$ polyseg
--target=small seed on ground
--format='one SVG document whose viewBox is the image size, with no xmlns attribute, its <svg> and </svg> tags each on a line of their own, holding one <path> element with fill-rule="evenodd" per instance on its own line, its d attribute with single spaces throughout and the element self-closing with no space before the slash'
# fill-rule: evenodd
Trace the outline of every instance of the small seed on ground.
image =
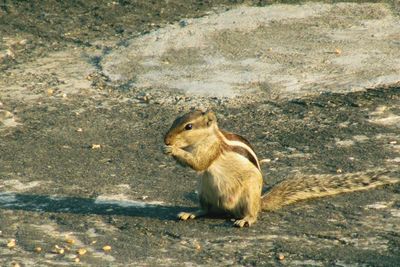
<svg viewBox="0 0 400 267">
<path fill-rule="evenodd" d="M 68 244 L 74 244 L 75 242 L 75 240 L 71 238 L 67 238 L 66 241 Z"/>
<path fill-rule="evenodd" d="M 16 244 L 16 240 L 14 239 L 10 239 L 9 241 L 8 239 L 7 246 L 7 247 L 11 249 L 15 248 Z"/>
<path fill-rule="evenodd" d="M 92 147 L 90 148 L 95 149 L 100 149 L 101 147 L 101 145 L 99 144 L 92 144 Z"/>
<path fill-rule="evenodd" d="M 102 250 L 103 248 L 103 251 L 107 252 L 111 251 L 111 246 L 107 245 L 103 246 Z"/>
<path fill-rule="evenodd" d="M 85 248 L 81 248 L 77 250 L 77 254 L 81 256 L 87 253 L 87 250 Z"/>
</svg>

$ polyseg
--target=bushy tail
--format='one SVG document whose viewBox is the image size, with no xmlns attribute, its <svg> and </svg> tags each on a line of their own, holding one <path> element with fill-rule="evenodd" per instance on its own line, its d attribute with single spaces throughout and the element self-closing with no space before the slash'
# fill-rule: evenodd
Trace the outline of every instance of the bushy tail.
<svg viewBox="0 0 400 267">
<path fill-rule="evenodd" d="M 311 175 L 307 176 L 303 175 L 297 175 L 294 177 L 283 181 L 272 187 L 271 190 L 262 196 L 262 210 L 271 211 L 277 210 L 283 206 L 299 201 L 314 198 L 335 195 L 341 193 L 371 189 L 383 185 L 400 183 L 399 170 L 395 171 L 391 171 L 379 169 L 369 171 L 345 174 L 331 175 L 327 174 L 319 175 Z"/>
</svg>

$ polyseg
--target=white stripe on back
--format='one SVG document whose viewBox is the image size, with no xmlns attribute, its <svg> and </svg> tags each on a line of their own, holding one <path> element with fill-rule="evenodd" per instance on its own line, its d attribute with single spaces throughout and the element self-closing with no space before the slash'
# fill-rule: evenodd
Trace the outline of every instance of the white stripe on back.
<svg viewBox="0 0 400 267">
<path fill-rule="evenodd" d="M 246 149 L 256 160 L 258 168 L 259 169 L 261 170 L 258 159 L 254 151 L 246 144 L 240 141 L 234 140 L 230 140 L 225 137 L 221 132 L 220 134 L 223 140 L 227 145 L 232 146 L 237 146 Z"/>
</svg>

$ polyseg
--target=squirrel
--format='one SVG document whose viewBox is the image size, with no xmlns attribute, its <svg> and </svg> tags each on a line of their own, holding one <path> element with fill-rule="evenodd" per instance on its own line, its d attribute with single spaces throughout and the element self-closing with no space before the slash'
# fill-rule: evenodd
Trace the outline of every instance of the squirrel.
<svg viewBox="0 0 400 267">
<path fill-rule="evenodd" d="M 164 153 L 172 156 L 180 162 L 190 167 L 201 174 L 198 192 L 200 209 L 194 212 L 180 212 L 177 217 L 181 220 L 192 219 L 210 214 L 229 215 L 235 217 L 234 226 L 239 227 L 248 227 L 255 223 L 260 211 L 274 211 L 286 205 L 302 200 L 373 188 L 382 185 L 398 183 L 400 179 L 392 178 L 386 175 L 385 171 L 380 169 L 367 172 L 336 175 L 324 175 L 296 176 L 290 179 L 286 179 L 271 188 L 266 194 L 262 195 L 263 179 L 259 161 L 251 145 L 246 139 L 239 135 L 219 129 L 216 116 L 212 111 L 205 111 L 195 110 L 175 119 L 170 128 L 164 137 Z"/>
</svg>

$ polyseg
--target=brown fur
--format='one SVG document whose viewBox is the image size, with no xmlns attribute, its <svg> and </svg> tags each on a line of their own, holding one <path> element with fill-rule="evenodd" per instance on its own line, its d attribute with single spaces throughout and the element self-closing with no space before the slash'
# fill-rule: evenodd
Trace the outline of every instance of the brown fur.
<svg viewBox="0 0 400 267">
<path fill-rule="evenodd" d="M 171 128 L 165 136 L 164 141 L 167 146 L 165 151 L 202 174 L 199 186 L 199 194 L 200 210 L 194 213 L 179 213 L 179 218 L 183 220 L 190 219 L 210 213 L 223 214 L 229 214 L 237 219 L 235 225 L 240 227 L 249 226 L 256 221 L 260 206 L 262 183 L 262 175 L 256 164 L 249 160 L 249 156 L 240 148 L 231 147 L 223 142 L 220 131 L 217 124 L 215 115 L 212 112 L 204 113 L 197 111 L 185 115 L 176 119 Z M 192 130 L 185 130 L 186 124 L 192 124 Z M 230 134 L 230 138 L 243 139 L 241 138 Z M 242 150 L 241 154 L 237 154 L 237 150 Z"/>
<path fill-rule="evenodd" d="M 329 196 L 347 192 L 351 192 L 370 189 L 381 185 L 392 184 L 400 182 L 399 178 L 394 178 L 395 174 L 381 169 L 378 169 L 369 171 L 345 174 L 331 175 L 310 175 L 306 176 L 302 175 L 297 175 L 292 178 L 287 179 L 277 184 L 268 192 L 262 197 L 262 210 L 271 211 L 277 210 L 282 207 L 298 201 L 314 198 Z"/>
<path fill-rule="evenodd" d="M 171 155 L 200 173 L 199 194 L 200 209 L 193 213 L 182 212 L 177 216 L 182 220 L 192 219 L 210 213 L 229 214 L 236 218 L 234 225 L 240 227 L 249 226 L 257 220 L 257 215 L 261 209 L 272 211 L 297 201 L 342 193 L 368 189 L 381 185 L 400 182 L 399 179 L 389 177 L 381 170 L 370 172 L 342 175 L 296 176 L 292 179 L 288 179 L 276 185 L 266 195 L 260 196 L 263 182 L 258 160 L 249 142 L 241 136 L 220 130 L 217 124 L 216 116 L 211 112 L 194 111 L 176 119 L 165 136 L 164 141 L 166 145 L 164 149 L 166 153 Z M 184 129 L 189 123 L 193 127 L 189 130 Z"/>
<path fill-rule="evenodd" d="M 253 148 L 249 142 L 243 137 L 239 135 L 229 132 L 222 130 L 220 130 L 219 138 L 222 144 L 224 149 L 228 151 L 232 151 L 237 153 L 248 159 L 250 162 L 254 164 L 256 168 L 258 168 L 261 172 L 261 169 Z M 224 140 L 225 139 L 231 141 L 237 141 L 244 144 L 244 145 L 248 147 L 246 148 L 240 146 L 227 144 Z M 250 149 L 254 154 L 253 156 L 251 152 L 250 154 Z"/>
</svg>

